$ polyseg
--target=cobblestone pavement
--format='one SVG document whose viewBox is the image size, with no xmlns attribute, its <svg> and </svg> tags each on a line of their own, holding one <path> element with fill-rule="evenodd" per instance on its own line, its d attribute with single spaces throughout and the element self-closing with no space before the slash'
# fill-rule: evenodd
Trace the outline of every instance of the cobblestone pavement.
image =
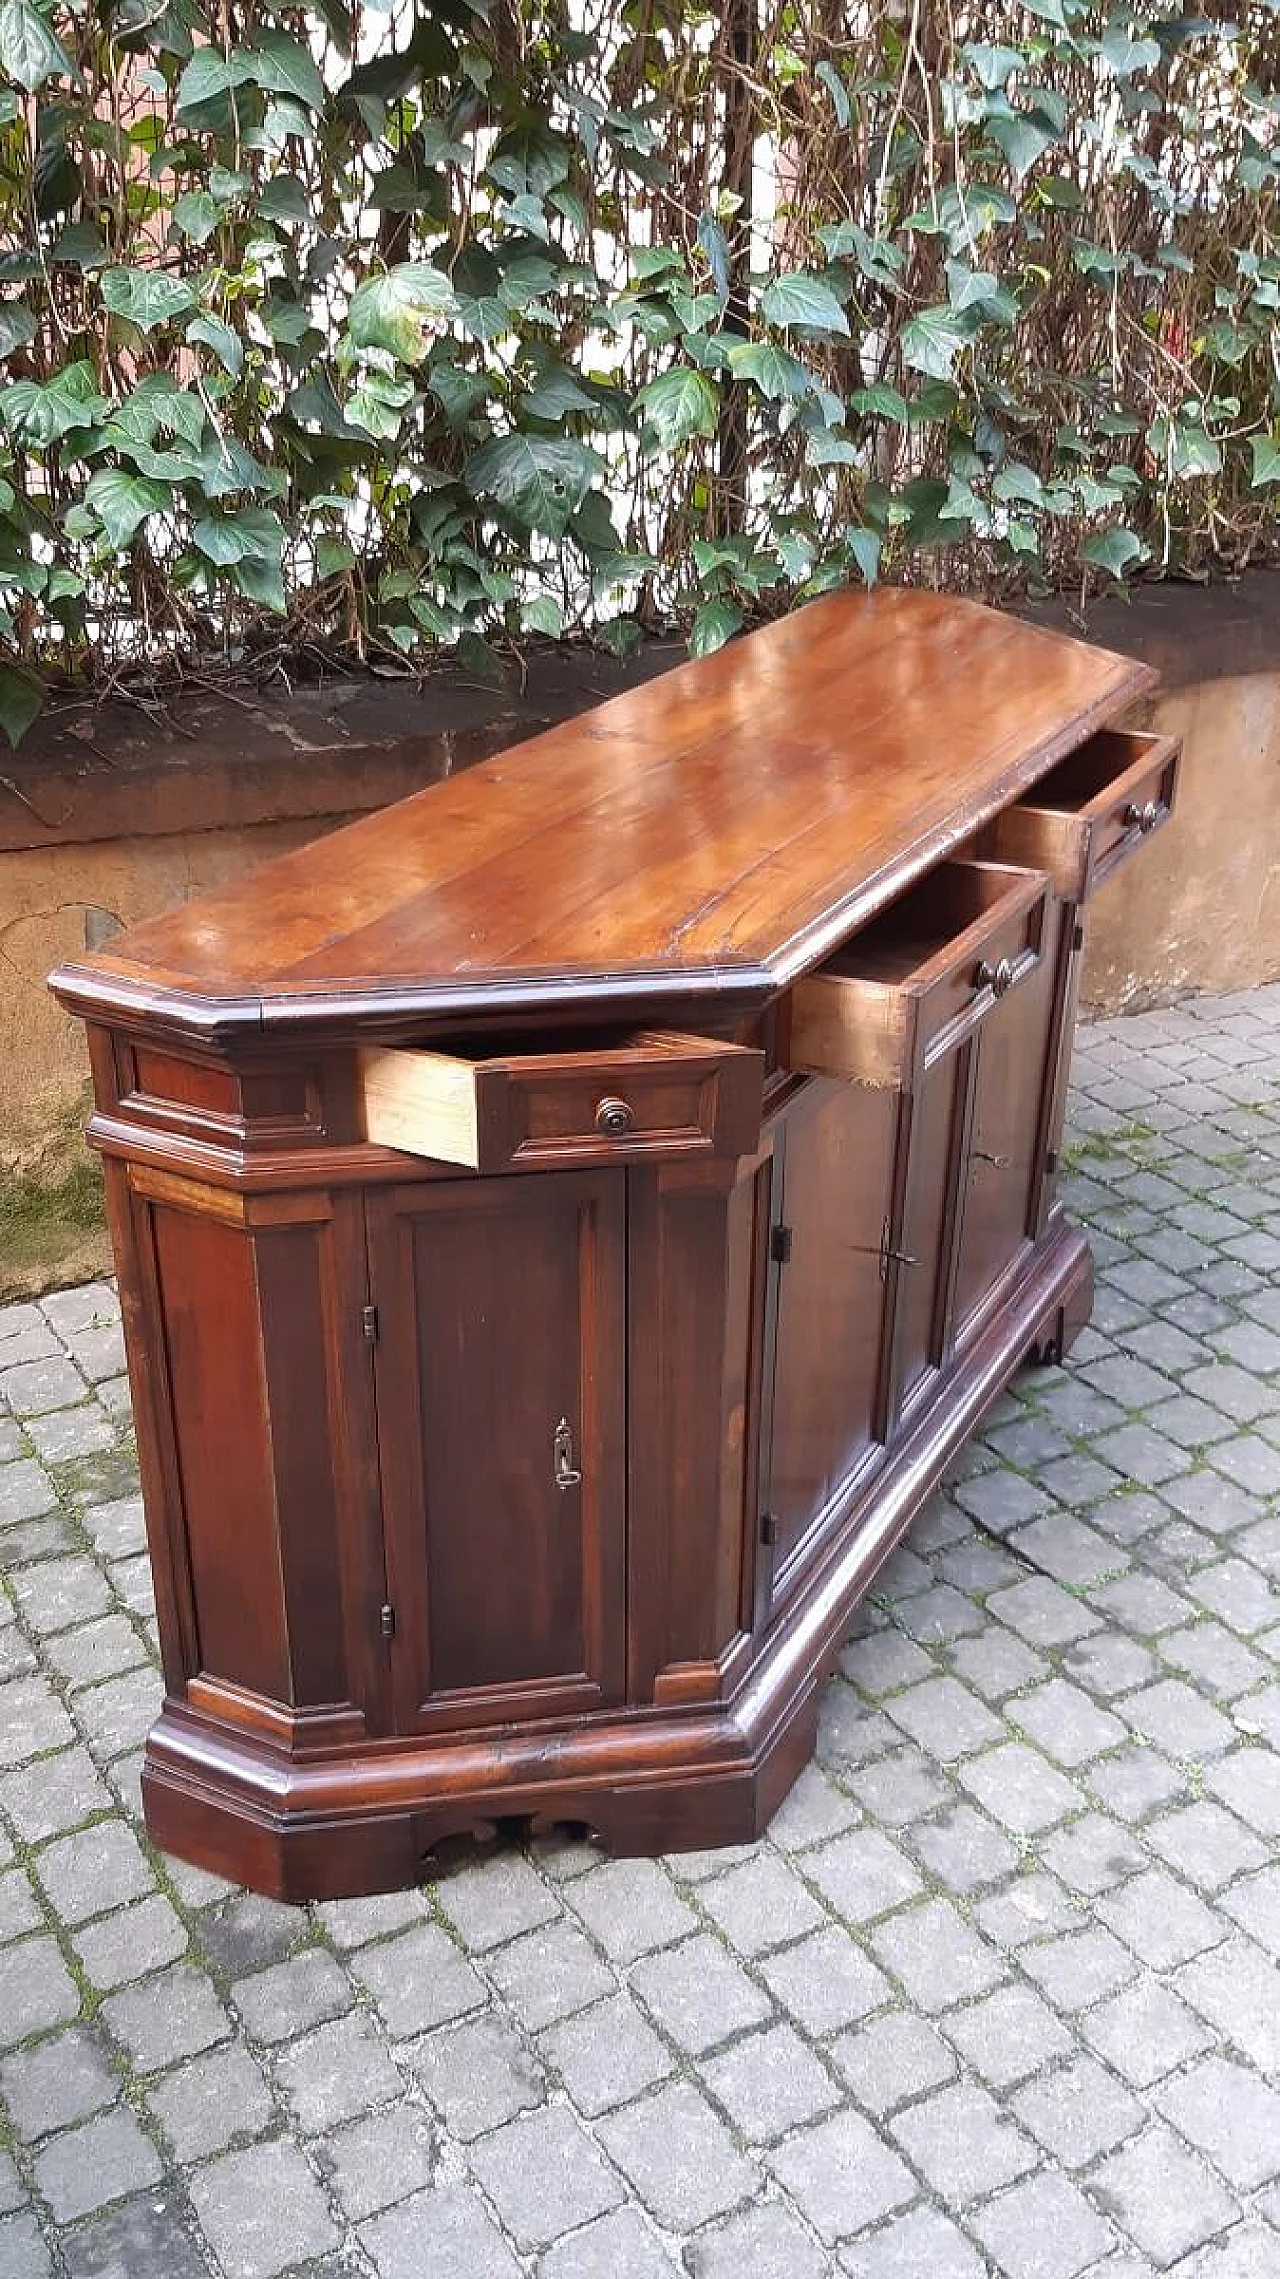
<svg viewBox="0 0 1280 2279">
<path fill-rule="evenodd" d="M 1065 1371 L 1024 1374 L 884 1574 L 826 1694 L 820 1752 L 760 1845 L 732 1853 L 610 1864 L 580 1846 L 504 1852 L 427 1890 L 293 1912 L 151 1852 L 137 1814 L 138 1751 L 159 1692 L 115 1303 L 103 1285 L 0 1311 L 0 2279 L 270 2279 L 282 2271 L 403 2279 L 655 2279 L 682 2269 L 696 2279 L 957 2279 L 961 2276 L 1268 2279 L 1280 2272 L 1280 1484 L 1280 988 L 1093 1027 L 1080 1040 L 1067 1187 L 1097 1243 L 1098 1312 Z"/>
</svg>

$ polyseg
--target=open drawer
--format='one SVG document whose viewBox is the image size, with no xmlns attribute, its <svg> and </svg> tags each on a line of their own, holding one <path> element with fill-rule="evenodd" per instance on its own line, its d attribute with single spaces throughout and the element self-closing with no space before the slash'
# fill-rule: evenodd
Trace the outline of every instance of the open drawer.
<svg viewBox="0 0 1280 2279">
<path fill-rule="evenodd" d="M 1044 870 L 1062 899 L 1081 903 L 1170 816 L 1175 797 L 1182 746 L 1176 739 L 1138 732 L 1105 729 L 1069 755 L 1016 804 L 1002 813 L 982 834 L 978 844 L 983 855 Z"/>
<path fill-rule="evenodd" d="M 817 971 L 797 983 L 790 998 L 787 1061 L 792 1069 L 853 1079 L 877 1086 L 910 1089 L 921 1070 L 959 1042 L 1037 969 L 1043 944 L 1048 883 L 1043 875 L 988 862 L 948 861 L 937 866 Z"/>
<path fill-rule="evenodd" d="M 765 1055 L 721 1041 L 661 1032 L 639 1032 L 588 1047 L 576 1038 L 560 1049 L 533 1049 L 530 1038 L 504 1051 L 492 1040 L 447 1049 L 365 1048 L 358 1054 L 358 1081 L 367 1139 L 421 1156 L 486 1172 L 515 1168 L 553 1168 L 689 1154 L 735 1157 L 758 1145 Z"/>
</svg>

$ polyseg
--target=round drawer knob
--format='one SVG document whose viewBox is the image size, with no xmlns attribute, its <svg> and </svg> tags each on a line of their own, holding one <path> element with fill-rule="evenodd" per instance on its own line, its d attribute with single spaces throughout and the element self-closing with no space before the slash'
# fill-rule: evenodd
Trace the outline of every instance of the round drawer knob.
<svg viewBox="0 0 1280 2279">
<path fill-rule="evenodd" d="M 1124 820 L 1127 826 L 1136 827 L 1144 834 L 1149 834 L 1159 821 L 1160 809 L 1158 802 L 1153 799 L 1142 806 L 1131 804 L 1125 810 Z"/>
<path fill-rule="evenodd" d="M 604 1136 L 610 1138 L 619 1138 L 626 1135 L 632 1128 L 634 1121 L 634 1112 L 625 1100 L 615 1096 L 607 1096 L 598 1103 L 595 1114 L 596 1129 Z"/>
<path fill-rule="evenodd" d="M 1008 957 L 1001 957 L 997 964 L 993 965 L 985 959 L 980 962 L 975 973 L 975 983 L 979 988 L 989 987 L 996 998 L 1002 998 L 1011 986 L 1014 978 L 1013 964 Z"/>
</svg>

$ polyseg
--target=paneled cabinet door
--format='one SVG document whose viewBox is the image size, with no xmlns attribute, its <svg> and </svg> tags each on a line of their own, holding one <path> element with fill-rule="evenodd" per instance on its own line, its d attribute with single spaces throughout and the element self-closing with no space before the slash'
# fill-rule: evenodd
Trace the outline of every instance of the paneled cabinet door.
<svg viewBox="0 0 1280 2279">
<path fill-rule="evenodd" d="M 387 1559 L 395 1717 L 400 1731 L 420 1731 L 591 1709 L 622 1698 L 624 1681 L 624 1172 L 419 1183 L 372 1194 L 368 1201 L 371 1294 L 376 1310 L 375 1378 Z"/>
<path fill-rule="evenodd" d="M 1062 908 L 1051 905 L 1050 935 L 1036 972 L 996 1008 L 976 1038 L 971 1107 L 964 1153 L 954 1305 L 955 1340 L 960 1341 L 994 1286 L 1038 1230 L 1040 1197 L 1052 1114 L 1053 1069 L 1049 1063 L 1056 994 L 1068 981 L 1056 953 Z"/>
<path fill-rule="evenodd" d="M 762 1521 L 760 1615 L 767 1616 L 803 1567 L 806 1539 L 821 1533 L 824 1514 L 839 1507 L 846 1484 L 874 1460 L 883 1443 L 887 1390 L 885 1249 L 898 1121 L 898 1095 L 890 1090 L 818 1079 L 788 1118 L 775 1144 L 773 1251 L 769 1300 L 772 1336 L 766 1345 L 761 1474 Z"/>
</svg>

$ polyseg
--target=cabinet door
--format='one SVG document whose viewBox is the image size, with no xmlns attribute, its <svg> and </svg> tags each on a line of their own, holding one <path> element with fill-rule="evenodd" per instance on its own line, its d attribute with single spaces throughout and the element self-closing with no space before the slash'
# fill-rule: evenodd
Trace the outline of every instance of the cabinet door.
<svg viewBox="0 0 1280 2279">
<path fill-rule="evenodd" d="M 892 1264 L 895 1277 L 893 1368 L 895 1425 L 906 1420 L 947 1357 L 950 1335 L 955 1238 L 962 1193 L 970 1110 L 970 1093 L 974 1045 L 971 1039 L 941 1055 L 922 1075 L 916 1092 L 904 1102 L 900 1215 L 896 1222 Z"/>
<path fill-rule="evenodd" d="M 377 1309 L 376 1386 L 390 1604 L 394 1610 L 393 1687 L 399 1729 L 411 1731 L 594 1708 L 622 1696 L 624 1659 L 624 1173 L 602 1172 L 415 1184 L 368 1200 L 372 1295 Z"/>
<path fill-rule="evenodd" d="M 954 1313 L 957 1339 L 961 1339 L 990 1291 L 1037 1230 L 1050 1102 L 1049 1047 L 1057 977 L 1056 941 L 1048 944 L 1037 973 L 999 1005 L 982 1027 L 977 1040 L 972 1109 L 966 1141 Z"/>
<path fill-rule="evenodd" d="M 898 1105 L 896 1092 L 818 1081 L 787 1122 L 775 1148 L 775 1222 L 771 1301 L 774 1312 L 773 1357 L 763 1438 L 763 1611 L 769 1611 L 796 1573 L 800 1548 L 853 1475 L 873 1458 L 884 1440 L 886 1290 L 882 1255 L 890 1204 Z"/>
</svg>

